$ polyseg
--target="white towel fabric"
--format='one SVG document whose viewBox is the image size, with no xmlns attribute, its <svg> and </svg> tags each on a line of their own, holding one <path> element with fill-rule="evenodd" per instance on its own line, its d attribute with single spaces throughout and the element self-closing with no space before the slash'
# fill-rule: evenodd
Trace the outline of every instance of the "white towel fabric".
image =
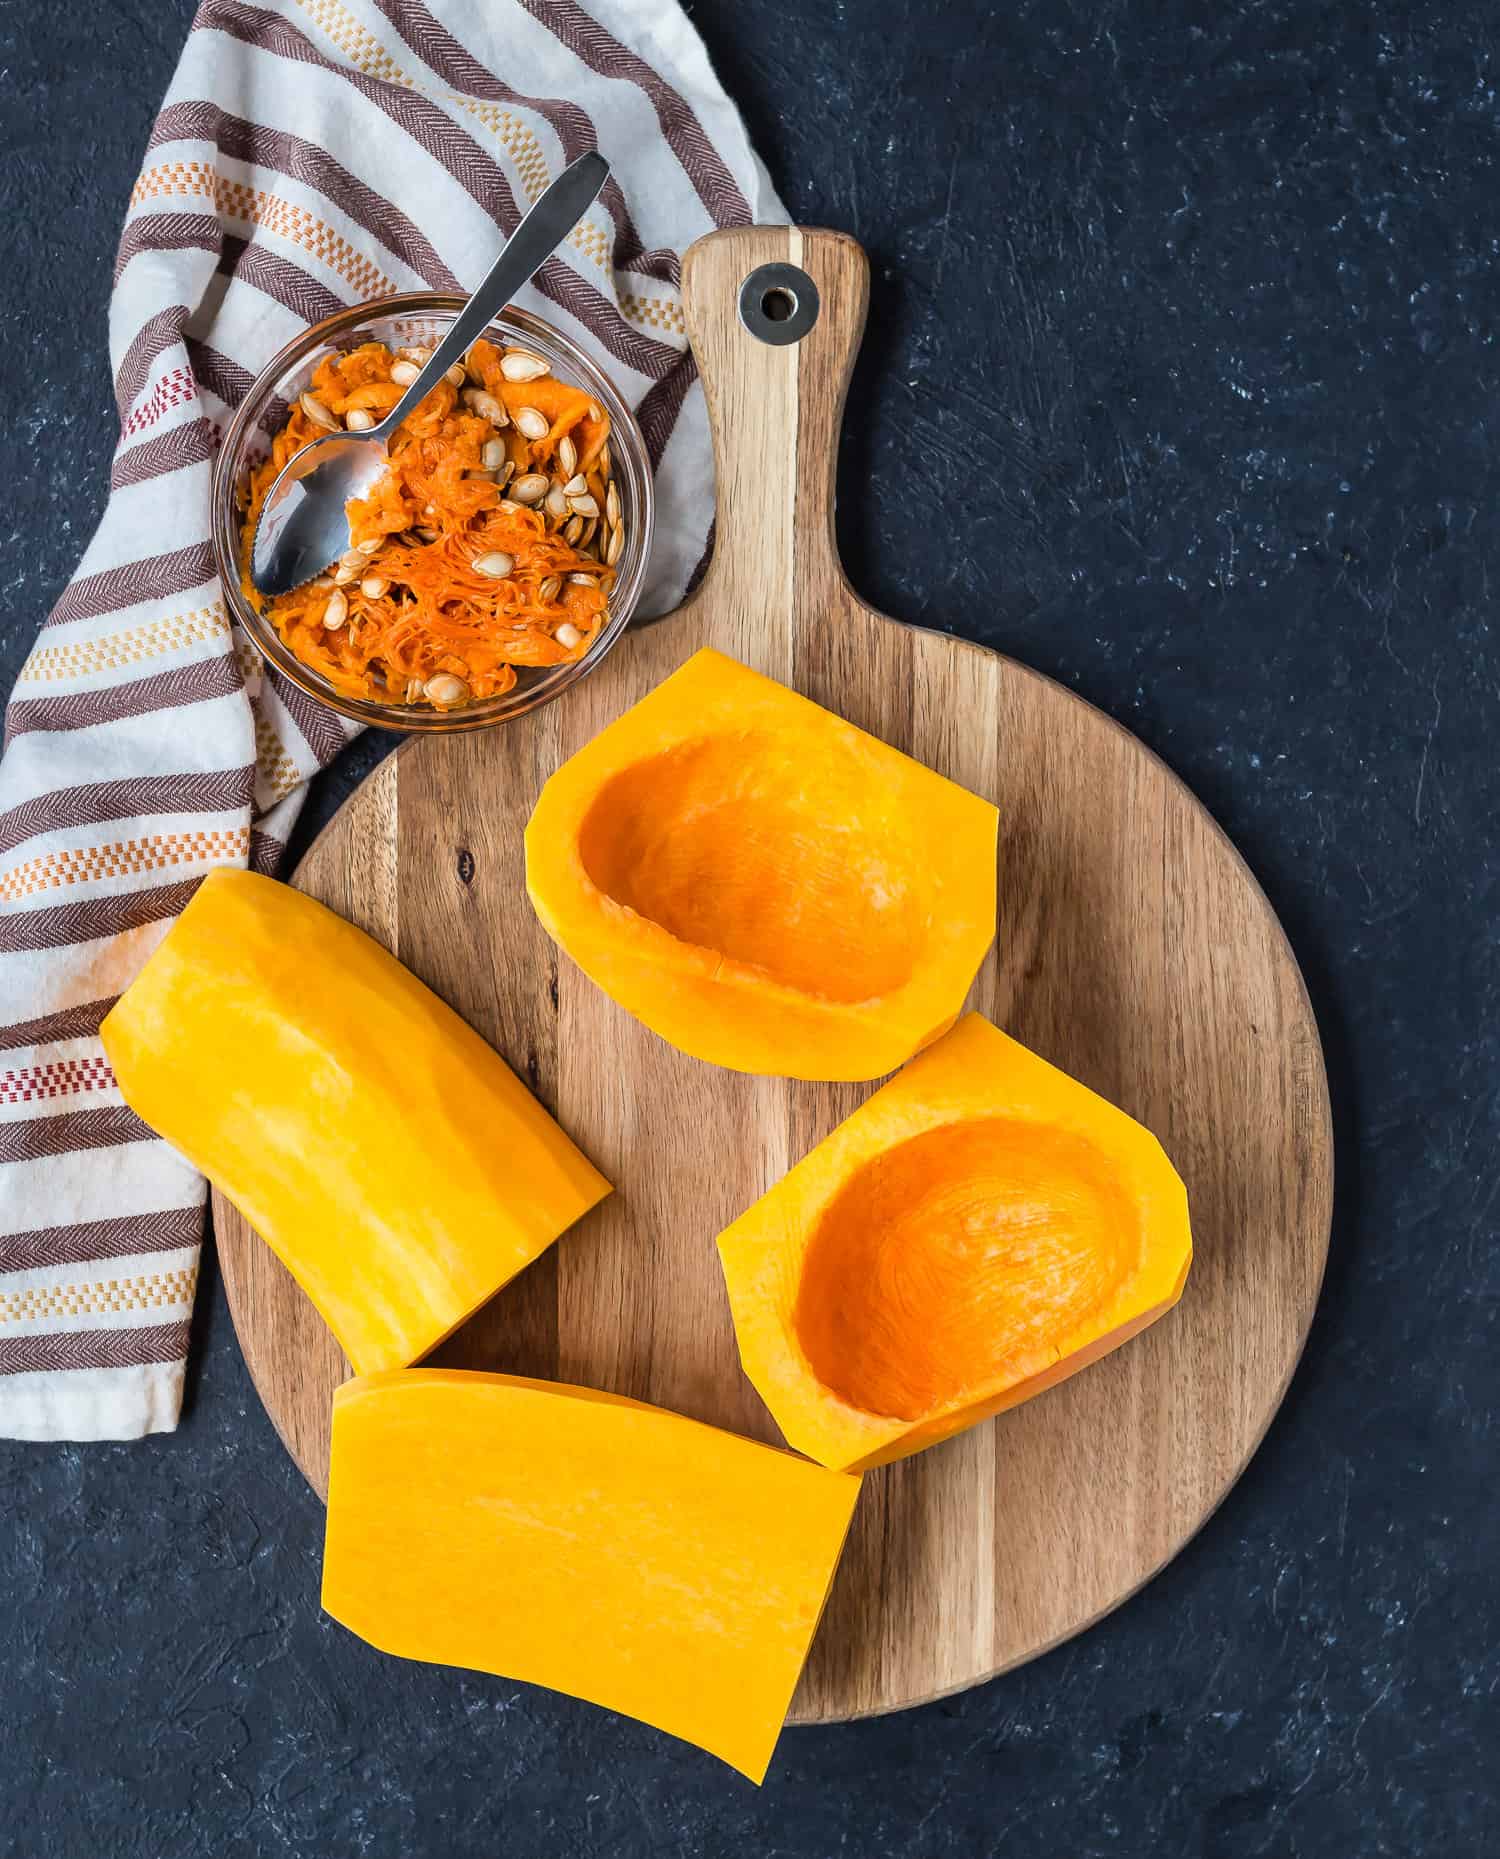
<svg viewBox="0 0 1500 1859">
<path fill-rule="evenodd" d="M 226 417 L 265 362 L 303 327 L 352 302 L 413 288 L 473 289 L 523 212 L 571 159 L 597 145 L 613 164 L 612 184 L 521 300 L 585 347 L 636 406 L 656 464 L 659 518 L 646 612 L 675 605 L 708 544 L 712 473 L 704 404 L 687 348 L 677 286 L 681 250 L 712 228 L 786 217 L 677 0 L 345 0 L 204 0 L 148 147 L 121 240 L 109 332 L 121 427 L 106 514 L 73 581 L 46 622 L 10 700 L 0 782 L 0 1437 L 121 1440 L 176 1424 L 204 1210 L 204 1182 L 123 1105 L 97 1036 L 99 1022 L 209 869 L 218 863 L 276 869 L 307 782 L 348 741 L 349 727 L 263 668 L 227 619 L 207 544 L 211 463 Z"/>
</svg>

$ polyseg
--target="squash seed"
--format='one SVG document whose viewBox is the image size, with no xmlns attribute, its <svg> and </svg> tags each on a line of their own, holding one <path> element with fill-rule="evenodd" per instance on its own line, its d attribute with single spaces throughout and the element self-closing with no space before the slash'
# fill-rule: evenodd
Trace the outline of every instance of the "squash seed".
<svg viewBox="0 0 1500 1859">
<path fill-rule="evenodd" d="M 570 544 L 576 544 L 578 537 L 583 529 L 583 519 L 575 514 L 569 518 L 563 530 L 565 540 Z"/>
<path fill-rule="evenodd" d="M 573 512 L 586 518 L 598 518 L 599 506 L 591 494 L 585 492 L 581 494 L 568 493 L 568 503 Z"/>
<path fill-rule="evenodd" d="M 425 526 L 417 526 L 414 532 L 422 541 L 430 544 L 438 542 L 440 533 L 436 528 Z"/>
<path fill-rule="evenodd" d="M 581 496 L 587 493 L 588 487 L 586 477 L 581 474 L 574 474 L 563 486 L 565 494 L 570 498 Z"/>
<path fill-rule="evenodd" d="M 330 410 L 310 392 L 305 392 L 299 396 L 299 406 L 309 420 L 326 431 L 339 431 L 338 419 Z"/>
<path fill-rule="evenodd" d="M 351 553 L 357 554 L 367 557 L 372 556 L 378 552 L 386 540 L 385 535 L 367 539 L 357 544 Z"/>
<path fill-rule="evenodd" d="M 549 363 L 532 353 L 517 348 L 508 350 L 501 358 L 500 367 L 505 378 L 513 382 L 526 383 L 550 374 Z"/>
<path fill-rule="evenodd" d="M 612 526 L 617 525 L 621 518 L 621 504 L 617 486 L 612 482 L 607 485 L 605 507 L 608 520 Z"/>
<path fill-rule="evenodd" d="M 560 471 L 564 479 L 572 477 L 577 472 L 577 448 L 571 436 L 565 434 L 559 441 L 557 449 L 557 459 Z"/>
<path fill-rule="evenodd" d="M 376 575 L 367 577 L 361 581 L 360 588 L 361 594 L 368 599 L 375 600 L 380 598 L 388 591 L 389 583 L 385 577 Z"/>
<path fill-rule="evenodd" d="M 360 577 L 364 564 L 362 557 L 356 563 L 342 561 L 336 566 L 332 579 L 332 585 L 336 587 L 346 586 Z"/>
<path fill-rule="evenodd" d="M 549 423 L 539 410 L 529 406 L 524 406 L 516 409 L 513 418 L 517 428 L 528 441 L 538 441 L 544 439 L 550 429 Z"/>
<path fill-rule="evenodd" d="M 348 610 L 347 596 L 341 591 L 336 590 L 330 597 L 323 614 L 322 623 L 325 630 L 336 631 L 344 625 L 347 618 Z"/>
<path fill-rule="evenodd" d="M 400 347 L 397 352 L 400 358 L 416 363 L 419 367 L 427 362 L 431 358 L 432 352 L 431 348 L 417 345 Z"/>
<path fill-rule="evenodd" d="M 534 505 L 543 499 L 549 489 L 549 481 L 545 475 L 529 473 L 516 478 L 510 487 L 512 496 L 515 500 L 525 505 Z"/>
<path fill-rule="evenodd" d="M 475 572 L 491 578 L 502 579 L 510 575 L 514 567 L 514 557 L 504 551 L 494 550 L 476 557 L 471 564 Z"/>
<path fill-rule="evenodd" d="M 560 521 L 568 515 L 567 501 L 561 485 L 554 481 L 548 490 L 545 501 L 546 513 L 555 520 Z"/>
<path fill-rule="evenodd" d="M 413 678 L 407 682 L 404 701 L 408 704 L 413 704 L 420 700 L 425 694 L 424 687 L 422 680 Z"/>
<path fill-rule="evenodd" d="M 574 648 L 581 642 L 583 635 L 575 625 L 568 621 L 564 621 L 556 629 L 554 636 L 558 643 L 568 649 Z"/>
<path fill-rule="evenodd" d="M 430 678 L 423 688 L 428 699 L 435 704 L 452 705 L 466 700 L 470 694 L 467 683 L 453 674 L 443 673 Z"/>
<path fill-rule="evenodd" d="M 463 365 L 455 363 L 446 370 L 446 378 L 455 389 L 461 389 L 467 379 Z"/>
<path fill-rule="evenodd" d="M 506 454 L 504 442 L 497 438 L 486 440 L 481 450 L 481 463 L 487 471 L 498 471 L 506 461 Z"/>
<path fill-rule="evenodd" d="M 373 427 L 375 423 L 373 415 L 367 410 L 360 408 L 353 408 L 345 416 L 346 429 L 354 431 L 367 431 Z"/>
<path fill-rule="evenodd" d="M 606 566 L 615 567 L 624 544 L 625 534 L 623 522 L 616 522 L 612 527 L 608 543 L 604 555 Z"/>
<path fill-rule="evenodd" d="M 495 397 L 482 389 L 466 388 L 461 397 L 471 410 L 498 428 L 502 428 L 509 424 L 509 415 L 503 404 Z"/>
<path fill-rule="evenodd" d="M 557 600 L 561 592 L 562 581 L 560 576 L 552 575 L 547 577 L 539 584 L 537 592 L 538 598 L 543 604 L 551 604 Z"/>
<path fill-rule="evenodd" d="M 597 583 L 597 571 L 593 573 L 578 571 L 568 573 L 567 582 L 571 585 L 594 587 Z"/>
<path fill-rule="evenodd" d="M 403 387 L 411 385 L 418 377 L 420 370 L 416 364 L 409 360 L 399 360 L 392 364 L 390 376 L 392 382 Z"/>
</svg>

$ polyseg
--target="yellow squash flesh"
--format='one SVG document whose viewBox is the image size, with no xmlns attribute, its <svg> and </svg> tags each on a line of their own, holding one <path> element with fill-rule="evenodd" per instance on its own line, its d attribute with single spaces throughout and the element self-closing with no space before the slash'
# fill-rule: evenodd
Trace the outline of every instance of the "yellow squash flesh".
<svg viewBox="0 0 1500 1859">
<path fill-rule="evenodd" d="M 831 1468 L 863 1469 L 909 1455 L 1052 1386 L 1145 1328 L 1180 1298 L 1193 1252 L 1184 1187 L 1155 1138 L 1133 1119 L 974 1014 L 887 1083 L 720 1237 L 719 1244 L 743 1367 L 791 1445 Z"/>
<path fill-rule="evenodd" d="M 401 1657 L 473 1668 L 544 1685 L 627 1714 L 707 1749 L 757 1782 L 762 1780 L 829 1590 L 860 1482 L 663 1410 L 592 1390 L 492 1374 L 417 1369 L 348 1382 L 335 1395 L 323 1589 L 324 1609 L 372 1645 Z"/>
<path fill-rule="evenodd" d="M 360 1373 L 404 1365 L 422 1357 L 611 1190 L 493 1050 L 413 975 L 364 933 L 290 888 L 249 872 L 222 870 L 211 874 L 103 1024 L 102 1038 L 126 1102 L 220 1188 L 289 1267 Z"/>
<path fill-rule="evenodd" d="M 887 1073 L 952 1024 L 995 931 L 997 814 L 993 806 L 780 684 L 705 648 L 566 762 L 545 784 L 526 832 L 527 885 L 534 907 L 549 934 L 614 1001 L 684 1053 L 731 1069 L 820 1080 L 861 1080 Z"/>
</svg>

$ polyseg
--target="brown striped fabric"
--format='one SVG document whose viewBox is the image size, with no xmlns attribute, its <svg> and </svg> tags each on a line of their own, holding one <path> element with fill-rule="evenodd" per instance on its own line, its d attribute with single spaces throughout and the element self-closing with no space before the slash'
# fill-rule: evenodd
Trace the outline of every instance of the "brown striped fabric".
<svg viewBox="0 0 1500 1859">
<path fill-rule="evenodd" d="M 40 1371 L 63 1372 L 175 1363 L 185 1359 L 189 1338 L 189 1322 L 180 1320 L 173 1323 L 7 1336 L 0 1332 L 0 1376 Z"/>
<path fill-rule="evenodd" d="M 0 1236 L 0 1272 L 32 1271 L 40 1267 L 61 1267 L 191 1247 L 198 1243 L 202 1224 L 201 1206 L 187 1207 Z"/>
<path fill-rule="evenodd" d="M 46 624 L 57 625 L 98 616 L 148 600 L 208 585 L 215 580 L 214 558 L 206 539 L 171 552 L 126 561 L 117 566 L 75 579 L 55 606 Z"/>
<path fill-rule="evenodd" d="M 408 46 L 452 89 L 479 98 L 536 109 L 556 131 L 565 161 L 571 162 L 595 146 L 597 136 L 587 113 L 569 100 L 523 96 L 486 69 L 426 7 L 409 0 L 376 0 L 376 4 Z M 615 225 L 614 264 L 618 270 L 632 270 L 676 285 L 680 280 L 680 260 L 676 252 L 665 248 L 646 253 L 618 181 L 611 176 L 600 197 Z"/>
<path fill-rule="evenodd" d="M 124 1105 L 50 1116 L 36 1116 L 0 1124 L 0 1164 L 70 1155 L 87 1150 L 115 1147 L 123 1143 L 152 1140 L 152 1132 Z"/>
<path fill-rule="evenodd" d="M 202 702 L 213 697 L 238 695 L 242 687 L 233 653 L 110 688 L 93 689 L 59 697 L 40 699 L 14 698 L 8 708 L 6 722 L 7 740 L 35 731 L 65 731 L 80 730 Z"/>
<path fill-rule="evenodd" d="M 204 814 L 244 810 L 253 800 L 254 765 L 239 768 L 185 775 L 146 775 L 123 781 L 94 783 L 41 794 L 0 816 L 0 855 L 38 834 L 65 827 L 187 811 Z"/>
<path fill-rule="evenodd" d="M 153 478 L 211 460 L 217 451 L 217 435 L 209 421 L 199 417 L 186 426 L 158 436 L 118 453 L 111 471 L 111 490 L 127 488 Z"/>
<path fill-rule="evenodd" d="M 152 364 L 178 341 L 187 319 L 186 307 L 174 306 L 149 319 L 132 341 L 116 376 L 116 401 L 121 421 L 125 421 L 151 372 Z"/>
<path fill-rule="evenodd" d="M 688 20 L 672 0 L 485 0 L 201 0 L 174 82 L 152 130 L 115 256 L 111 367 L 121 425 L 107 510 L 81 570 L 48 615 L 8 702 L 0 782 L 0 1438 L 128 1438 L 176 1424 L 205 1191 L 201 1179 L 126 1106 L 98 1038 L 101 1021 L 215 863 L 279 869 L 308 782 L 340 753 L 355 730 L 257 657 L 235 632 L 210 550 L 210 470 L 224 425 L 272 356 L 302 331 L 356 299 L 396 291 L 473 289 L 522 214 L 569 161 L 598 145 L 614 165 L 602 197 L 519 299 L 588 351 L 636 409 L 656 475 L 660 518 L 643 610 L 674 606 L 705 556 L 712 517 L 712 466 L 703 398 L 687 343 L 678 289 L 682 249 L 715 227 L 785 217 Z M 272 400 L 266 431 L 288 415 Z"/>
<path fill-rule="evenodd" d="M 223 229 L 213 215 L 180 213 L 158 215 L 128 223 L 116 255 L 114 276 L 117 285 L 132 261 L 143 253 L 202 252 L 217 253 Z"/>
<path fill-rule="evenodd" d="M 352 731 L 342 718 L 306 695 L 277 669 L 266 672 L 266 682 L 286 711 L 320 764 L 327 765 L 350 739 Z"/>
<path fill-rule="evenodd" d="M 627 78 L 644 92 L 655 110 L 663 135 L 695 187 L 705 207 L 719 226 L 749 223 L 752 217 L 744 193 L 702 128 L 693 110 L 663 77 L 574 0 L 523 0 L 526 10 L 541 21 L 604 78 Z"/>
<path fill-rule="evenodd" d="M 211 143 L 230 160 L 297 182 L 340 203 L 347 218 L 392 253 L 434 289 L 457 292 L 460 284 L 424 233 L 395 206 L 322 149 L 300 137 L 250 122 L 213 104 L 195 101 L 166 106 L 156 121 L 149 147 L 172 141 Z"/>
<path fill-rule="evenodd" d="M 337 313 L 345 305 L 336 293 L 317 281 L 299 266 L 248 241 L 235 237 L 226 237 L 221 244 L 218 270 L 262 292 L 274 302 L 293 313 L 301 322 L 312 324 Z"/>
<path fill-rule="evenodd" d="M 265 875 L 274 875 L 279 870 L 286 851 L 285 843 L 277 835 L 252 828 L 248 857 L 249 868 Z"/>
<path fill-rule="evenodd" d="M 238 0 L 204 0 L 196 20 L 199 27 L 210 24 L 283 58 L 320 67 L 335 74 L 402 127 L 428 153 L 439 161 L 477 204 L 506 227 L 518 223 L 520 214 L 505 168 L 422 94 L 393 92 L 392 87 L 323 57 L 302 33 L 268 12 L 238 4 Z M 654 376 L 666 371 L 673 359 L 663 345 L 631 328 L 610 300 L 583 279 L 560 258 L 553 257 L 538 272 L 530 287 L 592 329 L 616 360 Z"/>
<path fill-rule="evenodd" d="M 57 1043 L 91 1040 L 96 1036 L 103 1019 L 115 1002 L 115 995 L 103 999 L 85 1002 L 48 1014 L 0 1027 L 0 1052 L 38 1048 Z"/>
<path fill-rule="evenodd" d="M 0 954 L 62 949 L 104 937 L 111 937 L 177 916 L 202 881 L 201 875 L 190 880 L 94 897 L 77 903 L 0 913 Z"/>
</svg>

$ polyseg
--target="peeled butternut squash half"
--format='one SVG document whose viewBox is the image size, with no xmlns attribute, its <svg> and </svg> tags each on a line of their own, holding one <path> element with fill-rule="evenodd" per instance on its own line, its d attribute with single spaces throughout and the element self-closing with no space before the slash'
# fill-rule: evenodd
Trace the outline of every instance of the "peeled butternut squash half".
<svg viewBox="0 0 1500 1859">
<path fill-rule="evenodd" d="M 127 1104 L 220 1187 L 293 1273 L 360 1373 L 407 1364 L 425 1355 L 611 1189 L 489 1045 L 372 938 L 292 888 L 246 871 L 218 870 L 210 875 L 102 1025 L 101 1036 Z"/>
<path fill-rule="evenodd" d="M 550 935 L 614 1001 L 684 1053 L 731 1069 L 820 1080 L 860 1080 L 884 1075 L 952 1024 L 995 932 L 997 813 L 993 806 L 773 680 L 705 648 L 567 761 L 545 784 L 526 831 L 527 882 L 533 905 Z"/>
<path fill-rule="evenodd" d="M 322 1602 L 327 1612 L 377 1648 L 397 1656 L 477 1669 L 550 1687 L 635 1717 L 714 1753 L 758 1783 L 763 1778 L 832 1580 L 860 1481 L 663 1410 L 599 1391 L 496 1374 L 417 1369 L 351 1381 L 335 1394 Z"/>
<path fill-rule="evenodd" d="M 1185 1188 L 1154 1137 L 1141 1125 L 974 1014 L 885 1085 L 720 1237 L 719 1244 L 743 1367 L 791 1445 L 831 1468 L 864 1469 L 912 1454 L 1051 1387 L 1148 1326 L 1180 1298 L 1192 1253 Z"/>
</svg>

